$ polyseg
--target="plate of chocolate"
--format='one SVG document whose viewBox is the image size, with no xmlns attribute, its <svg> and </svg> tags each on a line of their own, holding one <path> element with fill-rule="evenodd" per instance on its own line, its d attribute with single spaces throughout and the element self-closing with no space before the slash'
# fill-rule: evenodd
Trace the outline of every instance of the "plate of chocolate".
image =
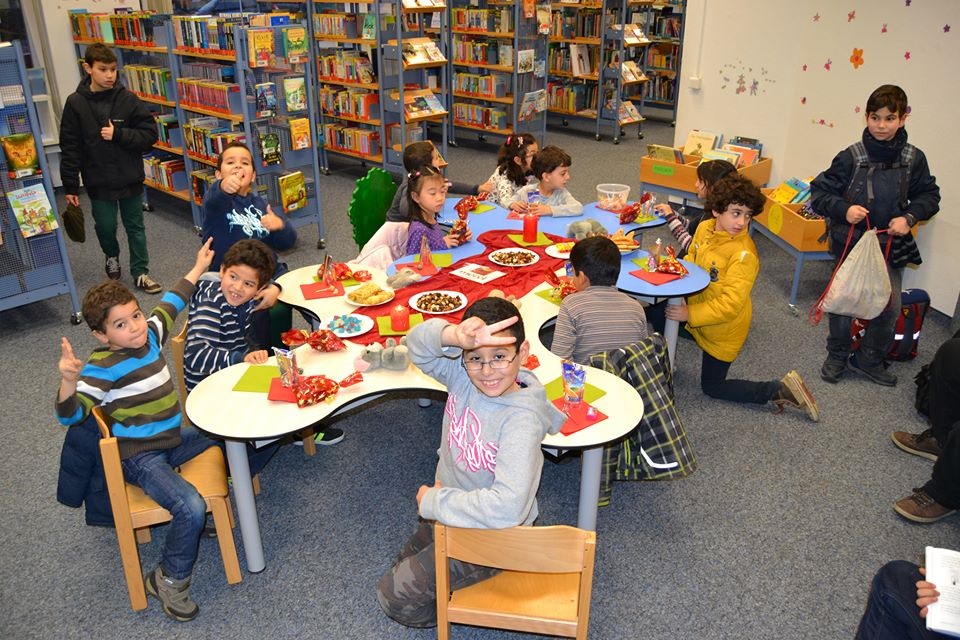
<svg viewBox="0 0 960 640">
<path fill-rule="evenodd" d="M 465 295 L 456 291 L 439 290 L 422 292 L 410 298 L 409 303 L 410 307 L 419 312 L 426 314 L 443 314 L 458 311 L 466 306 L 467 300 Z"/>
<path fill-rule="evenodd" d="M 536 252 L 529 249 L 521 248 L 512 248 L 510 249 L 502 249 L 491 252 L 488 256 L 491 262 L 500 266 L 513 267 L 518 267 L 530 265 L 535 263 L 539 260 L 539 256 Z"/>
</svg>

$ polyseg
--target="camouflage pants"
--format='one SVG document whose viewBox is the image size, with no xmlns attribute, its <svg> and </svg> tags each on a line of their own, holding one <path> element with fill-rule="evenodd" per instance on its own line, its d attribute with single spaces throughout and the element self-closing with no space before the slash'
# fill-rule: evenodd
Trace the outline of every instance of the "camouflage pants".
<svg viewBox="0 0 960 640">
<path fill-rule="evenodd" d="M 377 598 L 383 611 L 394 620 L 409 627 L 433 627 L 437 625 L 436 597 L 435 551 L 433 541 L 433 523 L 421 519 L 415 532 L 406 542 L 395 560 L 393 567 L 383 575 L 378 584 Z M 450 580 L 453 591 L 492 577 L 499 571 L 488 567 L 450 560 Z"/>
</svg>

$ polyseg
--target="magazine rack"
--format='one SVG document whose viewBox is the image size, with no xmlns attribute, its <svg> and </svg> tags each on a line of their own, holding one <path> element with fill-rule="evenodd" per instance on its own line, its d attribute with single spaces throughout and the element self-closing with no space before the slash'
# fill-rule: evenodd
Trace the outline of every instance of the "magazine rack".
<svg viewBox="0 0 960 640">
<path fill-rule="evenodd" d="M 5 197 L 0 197 L 0 231 L 2 238 L 0 245 L 0 312 L 9 309 L 64 294 L 70 294 L 73 310 L 71 322 L 76 325 L 81 323 L 80 302 L 74 282 L 62 233 L 62 222 L 57 212 L 52 184 L 42 144 L 40 124 L 23 60 L 23 53 L 18 41 L 0 44 L 0 135 L 27 133 L 33 136 L 35 149 L 41 174 L 21 178 L 9 178 L 6 156 L 0 153 L 0 184 Z M 33 185 L 42 185 L 60 228 L 24 239 L 12 208 L 6 196 L 10 191 Z"/>
</svg>

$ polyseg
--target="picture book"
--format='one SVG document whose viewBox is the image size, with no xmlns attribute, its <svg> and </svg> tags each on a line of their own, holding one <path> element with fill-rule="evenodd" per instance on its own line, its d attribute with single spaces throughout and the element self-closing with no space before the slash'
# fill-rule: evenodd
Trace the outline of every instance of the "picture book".
<svg viewBox="0 0 960 640">
<path fill-rule="evenodd" d="M 694 129 L 689 134 L 683 148 L 684 155 L 693 155 L 702 156 L 704 152 L 715 148 L 722 136 L 721 135 Z"/>
<path fill-rule="evenodd" d="M 364 14 L 364 18 L 361 30 L 361 38 L 368 40 L 376 40 L 376 34 L 377 14 L 372 12 Z"/>
<path fill-rule="evenodd" d="M 518 121 L 528 121 L 533 119 L 536 114 L 546 110 L 546 90 L 542 89 L 536 91 L 525 93 L 522 100 L 517 117 Z"/>
<path fill-rule="evenodd" d="M 375 84 L 377 80 L 373 68 L 370 58 L 366 54 L 362 54 L 357 57 L 355 61 L 357 73 L 360 82 L 367 84 Z"/>
<path fill-rule="evenodd" d="M 665 162 L 683 164 L 684 162 L 684 157 L 681 150 L 666 146 L 657 144 L 647 144 L 648 156 L 657 160 Z"/>
<path fill-rule="evenodd" d="M 282 28 L 283 42 L 283 51 L 285 59 L 290 63 L 298 63 L 306 61 L 308 57 L 308 45 L 306 28 L 302 26 L 289 26 Z"/>
<path fill-rule="evenodd" d="M 250 68 L 266 67 L 270 66 L 273 55 L 274 47 L 274 34 L 272 29 L 249 29 L 247 32 L 248 56 L 248 60 Z"/>
<path fill-rule="evenodd" d="M 281 203 L 284 213 L 287 213 L 301 209 L 305 207 L 307 203 L 307 199 L 306 186 L 304 176 L 300 170 L 277 177 Z"/>
<path fill-rule="evenodd" d="M 490 266 L 468 263 L 456 270 L 450 272 L 453 275 L 479 283 L 485 283 L 505 275 L 505 272 L 496 270 Z"/>
<path fill-rule="evenodd" d="M 28 133 L 20 133 L 5 136 L 0 139 L 7 166 L 8 176 L 12 178 L 22 178 L 36 175 L 41 173 L 36 143 L 32 134 Z"/>
<path fill-rule="evenodd" d="M 291 140 L 291 148 L 294 150 L 306 149 L 312 147 L 312 140 L 310 128 L 310 123 L 308 118 L 290 118 L 289 125 Z"/>
<path fill-rule="evenodd" d="M 402 56 L 405 64 L 408 65 L 422 64 L 429 63 L 430 59 L 425 49 L 422 45 L 413 43 L 403 43 L 401 50 Z"/>
<path fill-rule="evenodd" d="M 282 155 L 279 135 L 273 132 L 261 132 L 259 138 L 259 143 L 262 161 L 263 166 L 278 165 L 283 163 Z"/>
<path fill-rule="evenodd" d="M 268 82 L 255 85 L 255 108 L 257 117 L 272 117 L 276 115 L 277 107 L 277 99 L 275 90 L 275 86 L 273 82 Z"/>
<path fill-rule="evenodd" d="M 770 199 L 781 204 L 789 204 L 803 189 L 809 186 L 795 178 L 790 178 L 779 185 L 771 191 L 768 195 Z"/>
<path fill-rule="evenodd" d="M 433 62 L 446 62 L 446 59 L 443 53 L 437 45 L 436 42 L 428 41 L 422 45 L 428 59 Z"/>
<path fill-rule="evenodd" d="M 722 149 L 705 150 L 701 156 L 701 162 L 716 160 L 723 160 L 728 162 L 735 167 L 739 167 L 741 164 L 741 158 L 740 154 L 734 151 Z"/>
<path fill-rule="evenodd" d="M 740 167 L 753 165 L 760 160 L 760 150 L 756 147 L 737 144 L 730 142 L 723 145 L 724 150 L 732 151 L 738 153 L 740 156 Z"/>
<path fill-rule="evenodd" d="M 935 585 L 939 594 L 937 601 L 929 605 L 926 617 L 926 629 L 954 637 L 960 637 L 960 552 L 952 550 L 927 546 L 925 550 L 925 579 Z"/>
<path fill-rule="evenodd" d="M 526 49 L 517 51 L 517 73 L 528 73 L 534 71 L 535 53 L 533 49 Z"/>
<path fill-rule="evenodd" d="M 287 111 L 301 111 L 307 109 L 306 90 L 306 85 L 304 76 L 288 76 L 283 78 L 283 86 L 285 103 Z"/>
<path fill-rule="evenodd" d="M 59 227 L 55 214 L 42 184 L 37 184 L 9 191 L 7 196 L 23 237 L 27 238 L 42 234 L 51 232 Z"/>
<path fill-rule="evenodd" d="M 589 54 L 587 50 L 587 46 L 582 44 L 572 44 L 569 46 L 572 68 L 572 72 L 574 76 L 587 76 L 591 75 L 591 70 Z"/>
</svg>

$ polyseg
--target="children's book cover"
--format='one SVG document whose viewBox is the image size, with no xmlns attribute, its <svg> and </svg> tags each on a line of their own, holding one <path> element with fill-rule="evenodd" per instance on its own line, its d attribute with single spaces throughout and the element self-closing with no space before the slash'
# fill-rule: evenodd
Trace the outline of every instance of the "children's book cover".
<svg viewBox="0 0 960 640">
<path fill-rule="evenodd" d="M 301 111 L 307 109 L 305 78 L 302 76 L 289 76 L 283 78 L 283 84 L 285 103 L 288 111 Z"/>
<path fill-rule="evenodd" d="M 273 82 L 268 82 L 255 85 L 256 109 L 256 117 L 271 117 L 276 115 L 277 105 L 277 99 L 275 90 L 275 86 Z"/>
<path fill-rule="evenodd" d="M 272 29 L 249 29 L 247 33 L 248 43 L 248 59 L 250 68 L 266 67 L 270 66 L 271 59 L 273 55 L 274 45 L 274 35 Z"/>
<path fill-rule="evenodd" d="M 7 197 L 15 216 L 23 237 L 28 238 L 38 235 L 51 232 L 59 227 L 55 214 L 42 184 L 37 184 L 9 191 Z"/>
<path fill-rule="evenodd" d="M 21 133 L 5 136 L 0 138 L 7 166 L 9 178 L 22 178 L 36 175 L 41 173 L 36 143 L 32 133 Z"/>
<path fill-rule="evenodd" d="M 358 77 L 362 83 L 371 84 L 376 83 L 376 78 L 370 58 L 365 54 L 360 54 L 356 60 L 356 66 Z"/>
<path fill-rule="evenodd" d="M 284 57 L 291 63 L 298 63 L 306 61 L 308 54 L 308 49 L 306 28 L 302 26 L 291 26 L 282 28 L 283 37 Z"/>
<path fill-rule="evenodd" d="M 373 13 L 365 13 L 361 33 L 361 38 L 368 40 L 376 40 L 376 22 L 377 14 Z"/>
<path fill-rule="evenodd" d="M 702 156 L 704 152 L 715 148 L 720 138 L 718 134 L 708 132 L 694 129 L 690 131 L 683 149 L 684 155 L 693 155 Z"/>
<path fill-rule="evenodd" d="M 307 203 L 306 185 L 304 177 L 301 171 L 290 173 L 277 177 L 280 194 L 280 198 L 284 213 L 287 213 L 304 208 Z"/>
<path fill-rule="evenodd" d="M 308 118 L 290 118 L 289 125 L 291 140 L 291 148 L 294 150 L 306 149 L 312 147 L 312 140 L 310 128 L 310 123 Z"/>
<path fill-rule="evenodd" d="M 265 132 L 260 135 L 260 147 L 263 166 L 277 165 L 282 163 L 282 153 L 280 147 L 280 139 L 278 135 L 272 132 Z"/>
</svg>

